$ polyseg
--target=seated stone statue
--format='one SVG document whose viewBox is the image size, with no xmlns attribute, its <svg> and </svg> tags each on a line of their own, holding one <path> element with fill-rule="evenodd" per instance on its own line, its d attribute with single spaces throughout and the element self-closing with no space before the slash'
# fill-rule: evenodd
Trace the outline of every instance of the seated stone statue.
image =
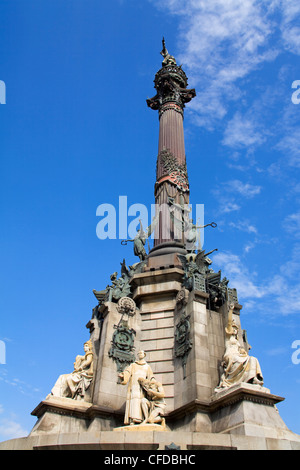
<svg viewBox="0 0 300 470">
<path fill-rule="evenodd" d="M 51 391 L 51 396 L 71 398 L 78 400 L 87 400 L 87 393 L 93 378 L 93 360 L 92 343 L 90 339 L 84 345 L 85 355 L 78 355 L 75 360 L 73 373 L 64 374 L 59 377 Z"/>
<path fill-rule="evenodd" d="M 214 392 L 218 392 L 231 386 L 238 383 L 249 383 L 263 385 L 263 378 L 260 366 L 258 360 L 254 357 L 250 356 L 240 344 L 238 338 L 238 326 L 235 322 L 232 317 L 234 306 L 232 303 L 229 310 L 227 326 L 225 329 L 226 336 L 225 343 L 225 352 L 223 358 L 223 373 L 220 380 L 220 383 Z"/>
</svg>

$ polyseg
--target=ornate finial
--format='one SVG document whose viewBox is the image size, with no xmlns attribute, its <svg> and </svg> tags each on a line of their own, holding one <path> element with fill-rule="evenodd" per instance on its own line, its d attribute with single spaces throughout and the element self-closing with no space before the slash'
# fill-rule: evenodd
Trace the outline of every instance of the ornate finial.
<svg viewBox="0 0 300 470">
<path fill-rule="evenodd" d="M 163 36 L 162 43 L 162 45 L 163 47 L 161 52 L 160 53 L 164 58 L 163 62 L 162 63 L 163 66 L 172 65 L 177 65 L 176 62 L 175 58 L 169 54 L 165 44 L 165 40 Z"/>
<path fill-rule="evenodd" d="M 162 39 L 162 51 L 159 53 L 163 56 L 162 67 L 155 75 L 154 86 L 157 92 L 155 96 L 146 100 L 148 106 L 154 110 L 159 110 L 160 115 L 163 113 L 162 109 L 163 105 L 171 103 L 175 106 L 177 111 L 182 113 L 186 103 L 196 96 L 195 89 L 187 89 L 187 77 L 181 66 L 177 65 L 175 58 L 171 55 L 169 53 L 166 47 L 164 36 Z"/>
<path fill-rule="evenodd" d="M 165 53 L 167 53 L 166 45 L 165 44 L 165 40 L 163 36 L 162 40 L 162 44 L 163 48 L 161 52 L 161 55 L 165 56 Z"/>
</svg>

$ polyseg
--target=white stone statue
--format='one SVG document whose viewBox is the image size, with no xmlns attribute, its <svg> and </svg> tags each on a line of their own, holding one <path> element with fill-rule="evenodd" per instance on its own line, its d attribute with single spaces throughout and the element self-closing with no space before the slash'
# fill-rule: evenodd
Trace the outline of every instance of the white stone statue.
<svg viewBox="0 0 300 470">
<path fill-rule="evenodd" d="M 75 360 L 74 365 L 74 370 L 72 373 L 60 375 L 51 391 L 51 396 L 71 398 L 78 400 L 85 400 L 86 398 L 87 392 L 91 384 L 93 377 L 93 360 L 92 343 L 89 339 L 84 345 L 85 355 L 78 355 Z"/>
<path fill-rule="evenodd" d="M 142 423 L 144 420 L 142 409 L 142 400 L 146 397 L 146 393 L 140 382 L 141 379 L 146 379 L 150 380 L 153 375 L 152 369 L 147 363 L 145 359 L 146 355 L 145 351 L 138 351 L 138 360 L 131 364 L 122 372 L 119 375 L 122 385 L 128 384 L 124 424 L 128 424 L 133 425 Z"/>
<path fill-rule="evenodd" d="M 163 426 L 165 425 L 164 413 L 166 406 L 165 397 L 165 393 L 162 384 L 153 377 L 149 380 L 145 379 L 139 379 L 140 384 L 146 393 L 146 397 L 142 399 L 141 405 L 144 417 L 144 420 L 142 424 L 150 423 L 151 424 L 159 424 Z"/>
<path fill-rule="evenodd" d="M 226 336 L 225 343 L 225 351 L 222 364 L 224 371 L 221 377 L 219 386 L 215 390 L 216 393 L 238 383 L 249 383 L 263 385 L 263 378 L 259 362 L 255 357 L 250 356 L 240 344 L 238 338 L 238 333 L 239 329 L 232 316 L 234 308 L 234 304 L 231 304 L 229 309 L 227 326 L 225 329 Z"/>
</svg>

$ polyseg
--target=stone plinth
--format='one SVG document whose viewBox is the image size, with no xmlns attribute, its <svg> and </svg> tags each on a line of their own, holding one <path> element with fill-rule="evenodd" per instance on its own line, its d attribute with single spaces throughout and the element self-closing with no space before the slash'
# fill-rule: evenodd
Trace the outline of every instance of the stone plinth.
<svg viewBox="0 0 300 470">
<path fill-rule="evenodd" d="M 278 439 L 269 437 L 255 436 L 249 436 L 234 434 L 198 433 L 175 431 L 157 432 L 153 431 L 140 433 L 139 438 L 137 443 L 136 433 L 124 431 L 114 432 L 115 431 L 88 432 L 82 433 L 77 432 L 53 434 L 33 435 L 24 438 L 14 439 L 0 443 L 0 450 L 102 450 L 106 451 L 119 450 L 125 450 L 129 451 L 140 450 L 154 450 L 164 451 L 166 445 L 174 443 L 183 450 L 195 451 L 200 450 L 300 450 L 300 441 L 298 436 L 294 435 L 294 439 Z"/>
</svg>

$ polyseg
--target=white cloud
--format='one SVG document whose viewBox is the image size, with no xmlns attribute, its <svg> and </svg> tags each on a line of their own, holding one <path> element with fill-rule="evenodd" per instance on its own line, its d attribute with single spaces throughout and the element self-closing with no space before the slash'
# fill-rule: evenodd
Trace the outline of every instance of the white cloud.
<svg viewBox="0 0 300 470">
<path fill-rule="evenodd" d="M 299 296 L 300 286 L 300 282 L 298 284 L 282 289 L 280 294 L 275 298 L 275 305 L 278 304 L 279 308 L 279 312 L 285 315 L 296 314 L 300 314 L 300 300 Z"/>
<path fill-rule="evenodd" d="M 224 186 L 227 192 L 238 193 L 238 194 L 247 198 L 251 198 L 257 195 L 261 192 L 261 187 L 257 185 L 253 185 L 248 183 L 243 183 L 242 181 L 238 180 L 232 180 L 225 183 L 224 182 Z"/>
<path fill-rule="evenodd" d="M 296 243 L 292 251 L 291 256 L 280 268 L 280 273 L 284 276 L 288 278 L 295 279 L 299 279 L 300 277 L 300 244 Z"/>
<path fill-rule="evenodd" d="M 283 315 L 300 314 L 300 299 L 299 295 L 300 287 L 299 277 L 300 271 L 300 261 L 298 256 L 300 252 L 300 246 L 296 245 L 291 258 L 283 265 L 278 270 L 280 274 L 273 275 L 268 279 L 257 279 L 256 274 L 249 271 L 243 261 L 238 255 L 228 252 L 218 253 L 212 256 L 213 263 L 212 267 L 217 270 L 220 269 L 226 273 L 226 277 L 230 280 L 229 286 L 237 289 L 239 301 L 244 303 L 245 309 L 252 310 L 274 316 Z M 286 280 L 290 276 L 290 283 Z M 293 281 L 296 277 L 296 282 Z"/>
<path fill-rule="evenodd" d="M 300 54 L 300 32 L 299 23 L 300 13 L 299 0 L 218 0 L 150 0 L 160 9 L 175 15 L 179 18 L 178 54 L 177 58 L 187 71 L 193 87 L 197 88 L 197 96 L 189 105 L 188 110 L 193 111 L 195 124 L 211 129 L 227 114 L 229 103 L 247 98 L 247 88 L 243 89 L 243 81 L 248 78 L 249 74 L 265 63 L 274 61 L 278 55 L 287 50 L 295 54 Z M 260 144 L 264 139 L 259 127 L 250 118 L 244 119 L 238 114 L 231 120 L 232 128 L 227 128 L 224 138 L 224 144 L 237 147 Z"/>
<path fill-rule="evenodd" d="M 219 213 L 224 214 L 234 212 L 239 210 L 240 208 L 240 206 L 234 202 L 227 200 L 229 199 L 223 198 L 222 199 L 220 202 L 220 204 Z"/>
<path fill-rule="evenodd" d="M 229 225 L 230 226 L 236 229 L 244 232 L 249 233 L 257 234 L 257 228 L 247 220 L 240 221 L 236 223 L 234 222 L 230 222 Z M 249 251 L 249 250 L 251 247 L 249 245 L 248 250 L 245 249 L 245 251 Z"/>
<path fill-rule="evenodd" d="M 252 147 L 257 145 L 261 145 L 265 140 L 265 138 L 262 134 L 254 120 L 246 116 L 242 116 L 240 112 L 237 112 L 234 116 L 228 123 L 224 133 L 223 144 L 230 147 L 237 148 L 247 147 Z"/>
<path fill-rule="evenodd" d="M 22 425 L 16 421 L 17 420 L 6 418 L 4 418 L 0 420 L 0 435 L 1 435 L 3 439 L 12 439 L 17 438 L 24 437 L 28 435 L 28 431 L 22 427 Z"/>
<path fill-rule="evenodd" d="M 282 151 L 286 155 L 287 155 L 289 160 L 289 164 L 294 167 L 300 167 L 300 143 L 299 139 L 300 131 L 300 127 L 296 127 L 292 128 L 292 127 L 286 129 L 284 137 L 280 140 L 276 146 L 277 149 Z M 299 33 L 300 36 L 300 30 Z"/>
<path fill-rule="evenodd" d="M 300 237 L 300 212 L 296 212 L 287 216 L 284 220 L 283 225 L 287 233 L 294 235 L 297 239 L 298 238 Z"/>
<path fill-rule="evenodd" d="M 264 289 L 258 285 L 250 274 L 247 268 L 243 263 L 238 255 L 227 252 L 218 253 L 212 257 L 213 262 L 213 266 L 215 266 L 219 269 L 226 271 L 226 276 L 230 281 L 230 286 L 237 289 L 238 295 L 240 298 L 247 299 L 258 299 L 264 297 Z"/>
<path fill-rule="evenodd" d="M 218 201 L 219 206 L 217 210 L 217 214 L 225 214 L 237 211 L 239 211 L 241 207 L 240 203 L 241 201 L 241 196 L 247 199 L 252 198 L 261 192 L 261 186 L 255 185 L 249 183 L 245 183 L 239 180 L 232 180 L 223 183 L 216 188 L 211 191 Z M 253 225 L 248 225 L 247 231 L 245 225 L 243 228 L 241 224 L 238 228 L 242 230 L 254 233 L 256 229 Z M 238 202 L 236 200 L 238 196 Z"/>
<path fill-rule="evenodd" d="M 298 0 L 281 0 L 280 5 L 282 12 L 282 17 L 281 30 L 284 46 L 290 51 L 296 54 L 300 54 L 300 29 L 297 23 L 297 20 L 299 25 L 300 9 L 300 5 Z"/>
<path fill-rule="evenodd" d="M 0 440 L 2 439 L 3 440 L 16 438 L 23 437 L 28 435 L 28 431 L 22 427 L 22 425 L 16 421 L 16 416 L 12 414 L 8 417 L 2 416 L 0 419 Z M 0 404 L 0 414 L 2 415 L 6 414 L 3 405 Z"/>
<path fill-rule="evenodd" d="M 249 253 L 251 249 L 252 250 L 255 246 L 255 243 L 251 242 L 250 242 L 246 244 L 244 248 L 244 252 L 247 253 Z"/>
<path fill-rule="evenodd" d="M 160 8 L 166 9 L 173 14 L 181 17 L 180 26 L 180 38 L 179 42 L 180 52 L 178 59 L 188 70 L 191 84 L 197 87 L 197 96 L 188 107 L 195 111 L 198 124 L 210 127 L 215 121 L 223 118 L 227 112 L 228 102 L 240 99 L 244 95 L 237 84 L 246 77 L 262 63 L 266 61 L 274 60 L 278 53 L 277 47 L 273 47 L 271 42 L 274 26 L 269 14 L 272 10 L 267 2 L 263 2 L 256 0 L 162 0 L 153 1 Z"/>
</svg>

